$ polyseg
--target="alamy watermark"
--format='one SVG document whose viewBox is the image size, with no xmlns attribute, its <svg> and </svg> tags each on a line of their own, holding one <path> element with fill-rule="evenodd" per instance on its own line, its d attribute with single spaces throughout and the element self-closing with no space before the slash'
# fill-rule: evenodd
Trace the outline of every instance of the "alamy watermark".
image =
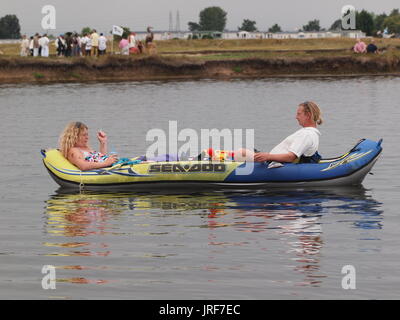
<svg viewBox="0 0 400 320">
<path fill-rule="evenodd" d="M 45 5 L 44 7 L 43 5 L 41 12 L 44 16 L 42 19 L 41 24 L 42 29 L 47 30 L 55 30 L 56 28 L 56 10 L 54 6 L 52 5 Z"/>
<path fill-rule="evenodd" d="M 346 290 L 351 289 L 353 290 L 356 289 L 356 270 L 354 266 L 352 265 L 346 265 L 342 267 L 341 273 L 346 275 L 342 278 L 341 286 L 342 284 L 342 288 Z"/>
<path fill-rule="evenodd" d="M 41 283 L 42 287 L 44 290 L 53 289 L 53 290 L 56 289 L 56 270 L 54 266 L 50 265 L 44 265 L 42 268 L 42 274 L 46 274 L 45 275 L 42 279 Z"/>
<path fill-rule="evenodd" d="M 343 30 L 355 30 L 356 28 L 356 10 L 354 6 L 350 5 L 347 5 L 342 7 L 341 14 L 341 25 Z"/>
<path fill-rule="evenodd" d="M 164 154 L 175 155 L 179 156 L 184 155 L 189 160 L 196 160 L 201 152 L 210 148 L 214 150 L 222 150 L 232 152 L 236 152 L 240 149 L 254 150 L 254 129 L 215 129 L 201 129 L 200 132 L 190 128 L 186 128 L 178 131 L 178 125 L 177 121 L 169 121 L 168 132 L 158 128 L 151 129 L 147 132 L 146 141 L 153 143 L 147 148 L 146 155 L 147 159 L 155 158 Z M 254 167 L 254 162 L 250 161 L 236 169 L 236 175 L 246 175 L 252 172 Z"/>
</svg>

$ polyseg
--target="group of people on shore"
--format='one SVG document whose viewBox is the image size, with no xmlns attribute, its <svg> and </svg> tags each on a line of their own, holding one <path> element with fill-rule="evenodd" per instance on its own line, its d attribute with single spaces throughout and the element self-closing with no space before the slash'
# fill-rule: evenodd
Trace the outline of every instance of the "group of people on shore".
<svg viewBox="0 0 400 320">
<path fill-rule="evenodd" d="M 90 33 L 86 33 L 81 36 L 77 33 L 72 34 L 68 33 L 64 35 L 61 35 L 56 39 L 55 44 L 57 56 L 61 57 L 63 56 L 67 57 L 74 56 L 98 56 L 105 55 L 107 51 L 107 47 L 108 41 L 103 33 L 98 34 L 96 30 L 94 30 Z"/>
<path fill-rule="evenodd" d="M 119 47 L 121 50 L 121 54 L 123 55 L 136 54 L 140 54 L 144 52 L 144 49 L 142 41 L 136 39 L 136 34 L 135 32 L 131 32 L 126 38 L 122 38 L 119 43 Z"/>
<path fill-rule="evenodd" d="M 145 52 L 145 51 L 150 54 L 156 54 L 156 48 L 154 42 L 153 44 L 154 36 L 150 26 L 147 29 L 147 34 L 145 40 L 145 44 L 140 40 L 138 40 L 135 32 L 131 32 L 126 38 L 122 38 L 119 43 L 119 47 L 122 55 L 137 54 L 141 54 Z"/>
<path fill-rule="evenodd" d="M 106 54 L 110 42 L 103 33 L 98 34 L 96 30 L 92 30 L 91 32 L 80 35 L 76 33 L 67 32 L 69 33 L 59 35 L 54 42 L 56 50 L 56 56 L 61 57 L 88 56 L 98 57 Z M 136 38 L 136 33 L 132 32 L 125 38 L 124 38 L 119 42 L 119 46 L 122 55 L 139 54 L 145 53 L 145 49 L 149 54 L 155 54 L 155 46 L 153 43 L 154 36 L 150 27 L 146 29 L 148 32 L 145 39 L 145 44 Z M 20 56 L 31 56 L 35 57 L 39 56 L 44 57 L 49 57 L 49 51 L 50 40 L 46 34 L 41 35 L 37 33 L 29 38 L 25 35 L 22 36 Z"/>
<path fill-rule="evenodd" d="M 23 56 L 33 56 L 38 57 L 36 56 L 48 57 L 49 55 L 49 47 L 50 41 L 46 34 L 40 35 L 37 33 L 29 38 L 25 35 L 22 36 L 21 49 L 20 55 Z"/>
<path fill-rule="evenodd" d="M 376 45 L 374 39 L 372 39 L 370 43 L 368 45 L 360 39 L 357 39 L 357 40 L 356 44 L 352 48 L 355 53 L 371 53 L 375 54 L 379 53 L 378 47 Z"/>
<path fill-rule="evenodd" d="M 103 33 L 98 34 L 96 30 L 92 30 L 92 32 L 83 34 L 82 36 L 77 33 L 67 32 L 69 33 L 59 35 L 54 42 L 56 53 L 58 57 L 85 56 L 97 56 L 106 54 L 108 40 Z M 25 35 L 22 36 L 20 56 L 49 57 L 49 50 L 50 40 L 46 34 L 41 35 L 37 33 L 29 38 Z"/>
</svg>

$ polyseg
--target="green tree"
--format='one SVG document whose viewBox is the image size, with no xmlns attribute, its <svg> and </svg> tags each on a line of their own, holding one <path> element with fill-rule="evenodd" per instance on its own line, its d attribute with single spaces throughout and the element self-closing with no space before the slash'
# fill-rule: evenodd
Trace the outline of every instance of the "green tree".
<svg viewBox="0 0 400 320">
<path fill-rule="evenodd" d="M 335 31 L 342 30 L 342 19 L 338 19 L 334 21 L 334 22 L 329 29 L 331 31 Z"/>
<path fill-rule="evenodd" d="M 199 21 L 200 29 L 203 31 L 218 31 L 222 32 L 224 29 L 226 25 L 227 17 L 226 19 L 227 14 L 222 8 L 218 7 L 209 7 L 202 10 L 199 15 Z"/>
<path fill-rule="evenodd" d="M 391 33 L 400 34 L 400 14 L 398 15 L 394 15 L 390 16 L 385 19 L 383 24 L 384 28 L 387 28 L 389 33 Z"/>
<path fill-rule="evenodd" d="M 279 25 L 275 23 L 273 26 L 268 29 L 268 32 L 277 33 L 275 32 L 280 32 L 282 31 L 280 26 Z"/>
<path fill-rule="evenodd" d="M 6 15 L 0 19 L 0 39 L 17 39 L 21 38 L 19 20 L 16 15 Z"/>
<path fill-rule="evenodd" d="M 374 25 L 374 21 L 373 14 L 366 11 L 367 10 L 362 10 L 361 12 L 357 12 L 356 15 L 356 28 L 366 33 L 367 36 L 372 36 L 373 33 L 375 29 Z"/>
<path fill-rule="evenodd" d="M 244 19 L 241 27 L 238 27 L 238 30 L 241 31 L 253 32 L 257 31 L 256 22 L 248 19 Z"/>
<path fill-rule="evenodd" d="M 123 33 L 122 36 L 114 35 L 116 41 L 119 41 L 124 38 L 125 39 L 127 39 L 131 32 L 130 28 L 128 27 L 120 27 L 123 29 Z"/>
<path fill-rule="evenodd" d="M 308 24 L 303 26 L 302 29 L 304 31 L 320 31 L 321 27 L 320 26 L 320 21 L 316 19 L 315 20 L 309 21 Z"/>
<path fill-rule="evenodd" d="M 89 34 L 92 32 L 92 28 L 88 27 L 84 27 L 81 32 L 82 35 Z"/>
<path fill-rule="evenodd" d="M 188 24 L 190 32 L 191 31 L 200 31 L 201 28 L 199 24 L 195 22 L 189 22 Z"/>
<path fill-rule="evenodd" d="M 123 38 L 127 38 L 131 33 L 131 31 L 129 27 L 122 27 L 124 31 L 122 36 Z"/>
<path fill-rule="evenodd" d="M 377 15 L 374 18 L 374 33 L 378 32 L 379 31 L 383 31 L 384 27 L 383 26 L 385 20 L 388 16 L 387 17 L 386 13 L 381 13 L 383 14 Z"/>
</svg>

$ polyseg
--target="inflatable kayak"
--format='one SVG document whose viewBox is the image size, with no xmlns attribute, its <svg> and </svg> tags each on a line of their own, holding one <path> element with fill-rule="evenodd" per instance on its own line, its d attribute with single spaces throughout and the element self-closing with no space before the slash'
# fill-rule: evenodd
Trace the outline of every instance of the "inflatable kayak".
<svg viewBox="0 0 400 320">
<path fill-rule="evenodd" d="M 253 188 L 286 187 L 359 185 L 372 168 L 382 151 L 382 139 L 377 142 L 365 139 L 358 142 L 350 151 L 336 158 L 322 159 L 315 163 L 284 163 L 282 167 L 269 168 L 268 163 L 252 163 L 253 167 L 251 171 L 244 174 L 245 162 L 226 161 L 222 162 L 212 161 L 182 161 L 142 162 L 130 161 L 106 168 L 82 171 L 65 159 L 57 149 L 42 150 L 43 162 L 50 175 L 63 188 L 81 188 L 92 190 L 137 189 L 185 187 L 207 188 L 214 187 Z"/>
</svg>

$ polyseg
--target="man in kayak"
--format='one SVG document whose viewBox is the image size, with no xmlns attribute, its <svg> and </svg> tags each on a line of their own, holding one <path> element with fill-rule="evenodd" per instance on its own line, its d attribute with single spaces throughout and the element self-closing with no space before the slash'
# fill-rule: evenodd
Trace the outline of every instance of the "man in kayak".
<svg viewBox="0 0 400 320">
<path fill-rule="evenodd" d="M 267 161 L 272 162 L 294 162 L 298 160 L 302 162 L 314 162 L 314 159 L 318 156 L 317 149 L 318 151 L 320 133 L 316 125 L 321 125 L 323 121 L 321 115 L 320 109 L 316 103 L 308 101 L 299 105 L 297 109 L 296 118 L 299 124 L 302 128 L 286 138 L 268 153 L 264 152 L 253 152 L 246 149 L 241 149 L 235 152 L 235 161 L 248 161 L 263 162 Z"/>
</svg>

